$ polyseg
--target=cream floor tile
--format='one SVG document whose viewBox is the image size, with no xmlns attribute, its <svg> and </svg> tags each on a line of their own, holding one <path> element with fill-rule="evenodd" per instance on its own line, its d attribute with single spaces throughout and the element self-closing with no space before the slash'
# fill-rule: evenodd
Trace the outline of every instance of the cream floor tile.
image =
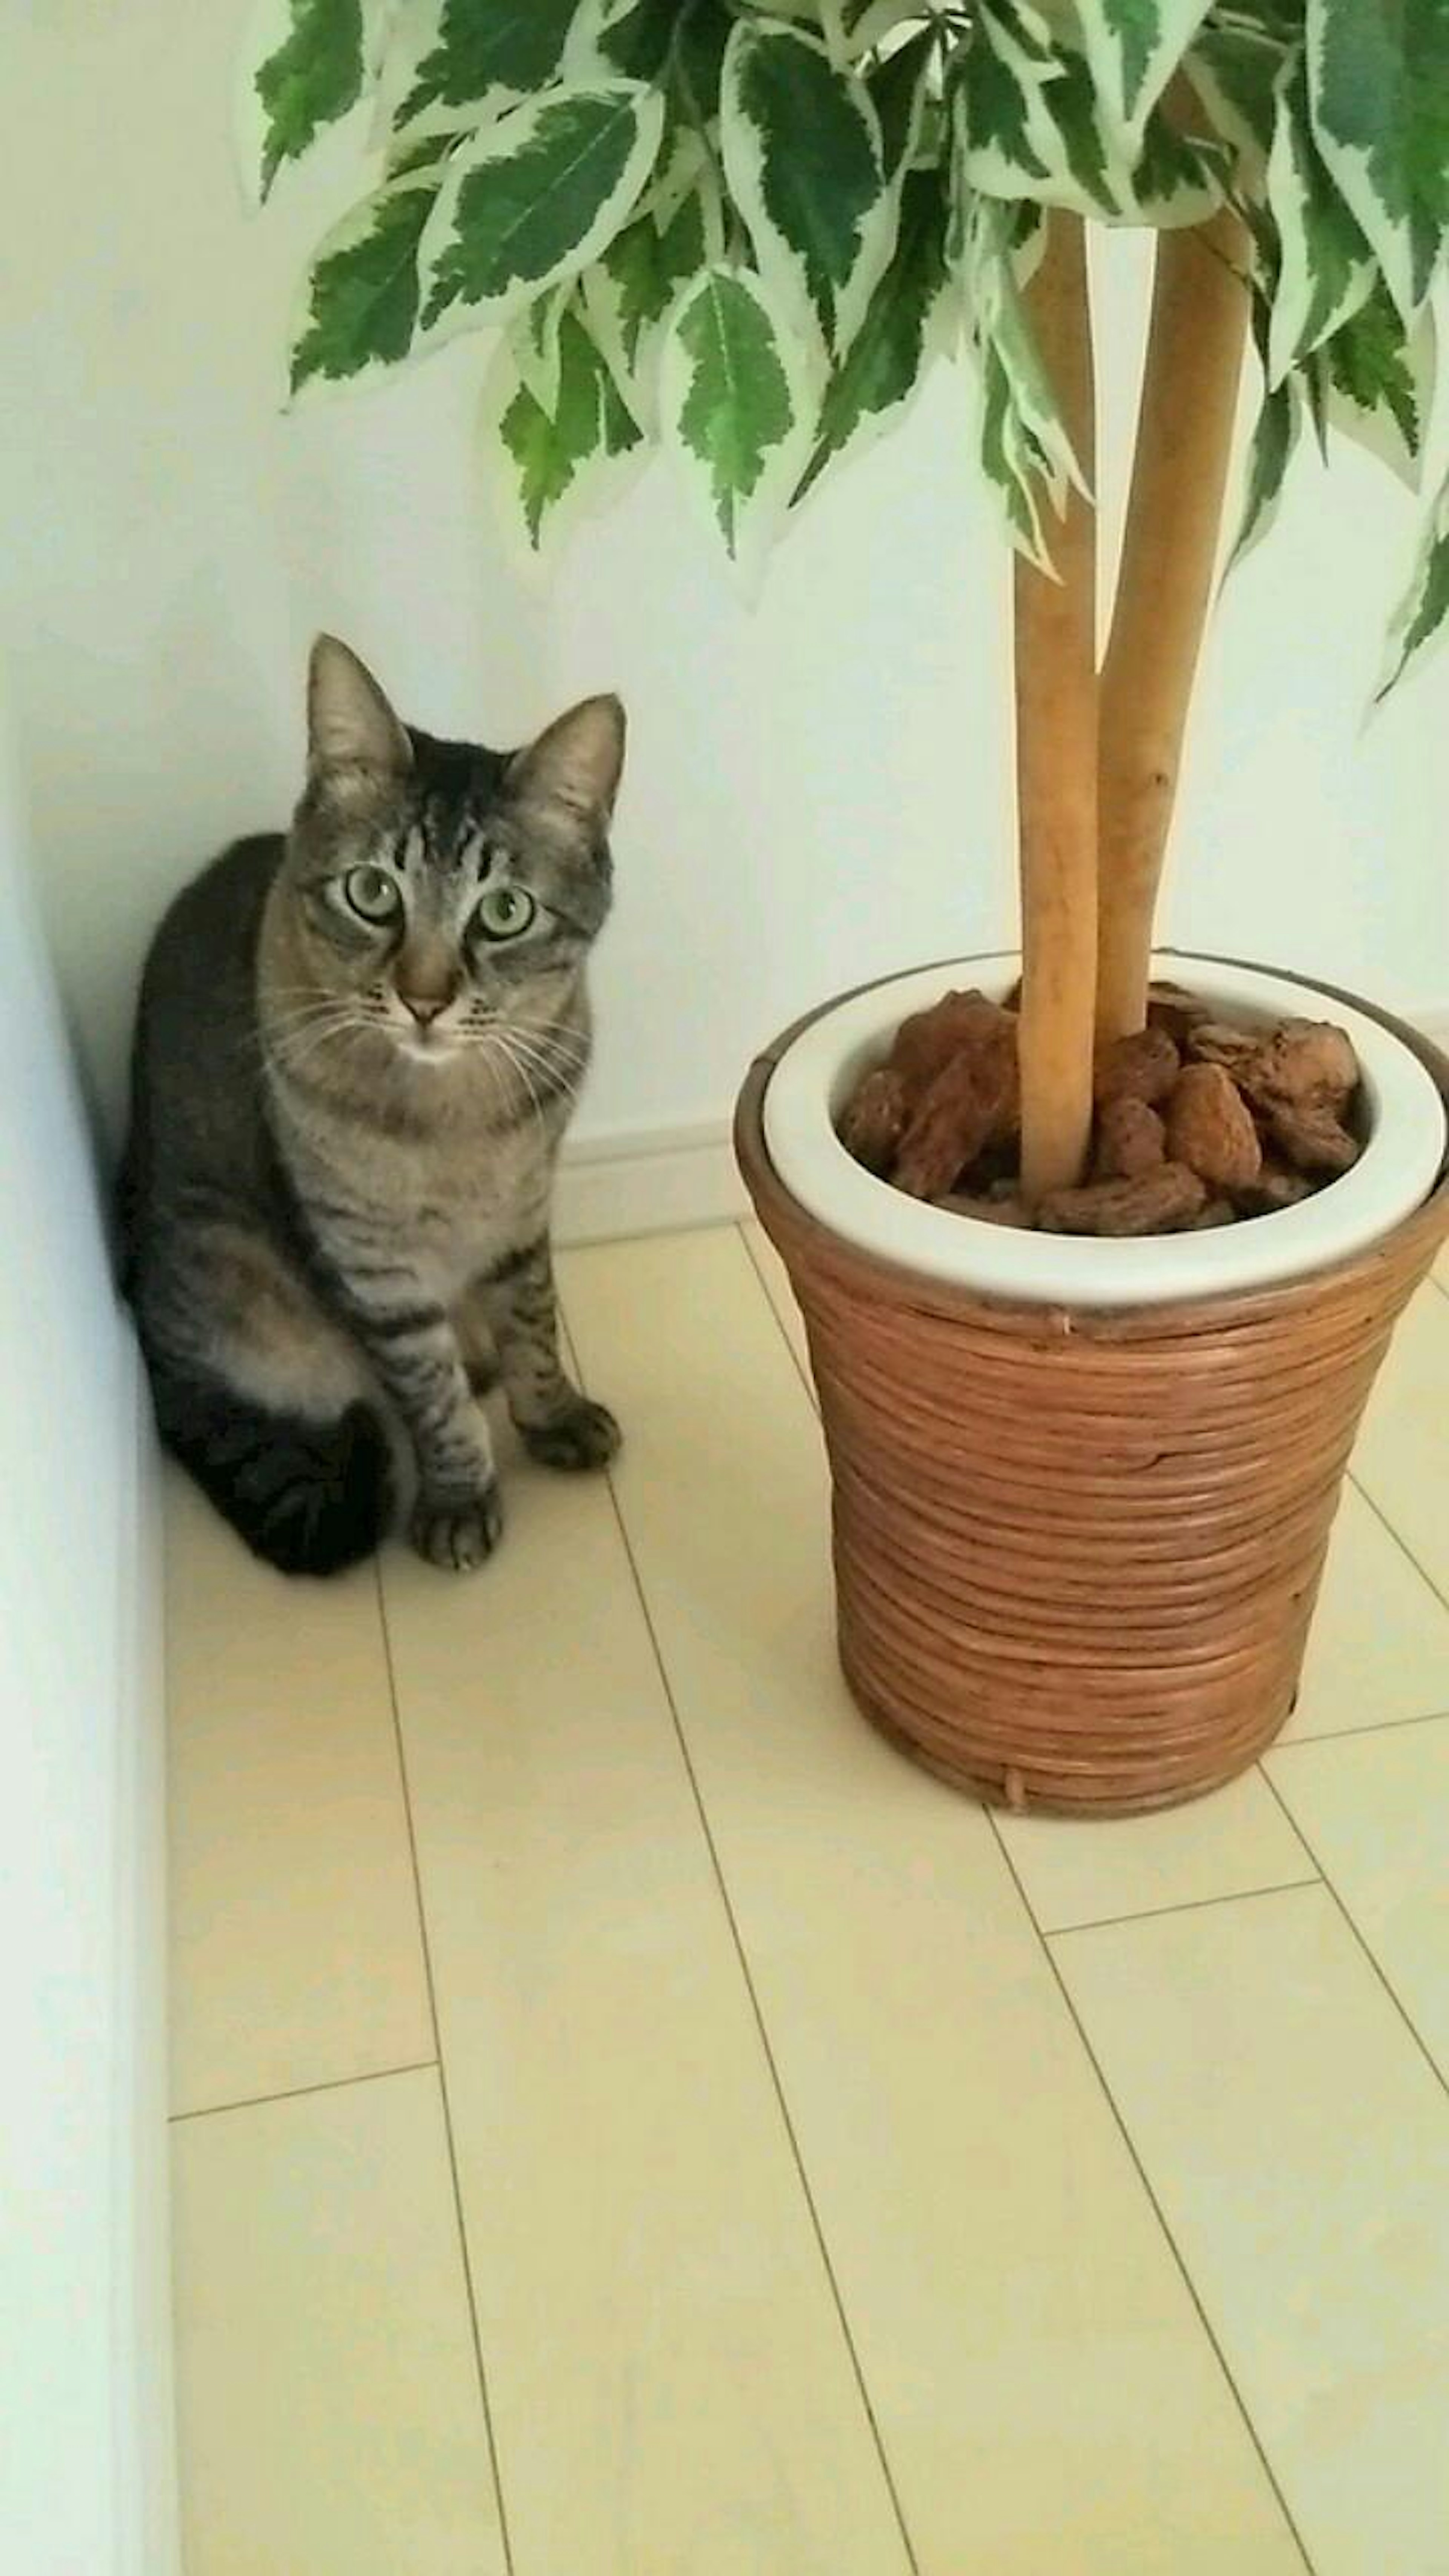
<svg viewBox="0 0 1449 2576">
<path fill-rule="evenodd" d="M 1355 1456 L 1354 1475 L 1441 1595 L 1449 1593 L 1449 1302 L 1433 1284 L 1426 1284 L 1403 1318 L 1371 1402 Z"/>
<path fill-rule="evenodd" d="M 1366 1499 L 1350 1484 L 1345 1488 L 1308 1650 L 1298 1705 L 1281 1740 L 1340 1734 L 1449 1711 L 1449 1612 Z"/>
<path fill-rule="evenodd" d="M 579 1252 L 565 1262 L 565 1303 L 590 1381 L 619 1404 L 630 1430 L 617 1487 L 836 2274 L 923 2576 L 1158 2576 L 1297 2569 L 1299 2556 L 984 1816 L 892 1755 L 850 1710 L 833 1661 L 820 1433 L 741 1240 Z"/>
<path fill-rule="evenodd" d="M 509 1479 L 510 1525 L 501 1553 L 476 1581 L 450 1582 L 398 1553 L 386 1563 L 385 1586 L 473 2274 L 517 2568 L 557 2576 L 905 2576 L 906 2557 L 606 1486 L 515 1469 Z"/>
<path fill-rule="evenodd" d="M 335 1583 L 295 1586 L 256 1563 L 185 1478 L 173 1473 L 167 1491 L 167 1551 L 172 2069 L 172 2110 L 188 2111 L 416 2064 L 435 2054 L 376 1580 L 370 1568 Z"/>
<path fill-rule="evenodd" d="M 1449 1718 L 1363 1737 L 1282 1748 L 1269 1761 L 1272 1779 L 1441 2071 L 1449 2082 Z"/>
<path fill-rule="evenodd" d="M 183 2121 L 173 2128 L 178 2364 L 186 2576 L 503 2576 L 504 2560 L 436 2073 L 426 2070 Z"/>
<path fill-rule="evenodd" d="M 1054 1946 L 1077 2007 L 1320 2576 L 1444 2576 L 1449 2555 L 1449 2103 L 1326 1889 L 1309 1888 L 1060 1938 Z"/>
<path fill-rule="evenodd" d="M 742 1222 L 741 1232 L 775 1314 L 796 1356 L 808 1384 L 810 1380 L 810 1359 L 805 1325 L 783 1262 L 763 1228 L 754 1218 Z"/>
<path fill-rule="evenodd" d="M 1310 1880 L 1315 1873 L 1298 1837 L 1258 1771 L 1254 1770 L 1213 1796 L 1162 1814 L 1093 1823 L 1061 1819 L 1001 1816 L 998 1826 L 1037 1922 L 1049 1932 Z"/>
</svg>

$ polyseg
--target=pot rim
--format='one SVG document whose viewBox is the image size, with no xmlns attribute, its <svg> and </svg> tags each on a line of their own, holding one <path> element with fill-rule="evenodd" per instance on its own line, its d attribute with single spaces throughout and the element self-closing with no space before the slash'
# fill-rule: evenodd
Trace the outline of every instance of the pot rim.
<svg viewBox="0 0 1449 2576">
<path fill-rule="evenodd" d="M 1431 1238 L 1449 1228 L 1449 1176 L 1445 1164 L 1449 1059 L 1421 1033 L 1370 1002 L 1317 979 L 1194 952 L 1160 950 L 1153 971 L 1191 982 L 1194 969 L 1233 1006 L 1289 1011 L 1297 997 L 1330 1004 L 1359 1046 L 1373 1121 L 1369 1145 L 1354 1171 L 1297 1208 L 1213 1232 L 1102 1242 L 997 1228 L 910 1200 L 856 1165 L 834 1135 L 831 1115 L 841 1083 L 880 1046 L 905 1008 L 918 1007 L 959 978 L 1007 987 L 1019 961 L 1005 951 L 941 961 L 932 967 L 879 977 L 821 1004 L 765 1047 L 751 1068 L 737 1105 L 735 1137 L 739 1163 L 762 1221 L 777 1240 L 808 1232 L 869 1272 L 877 1290 L 903 1303 L 994 1318 L 1009 1329 L 1106 1332 L 1153 1324 L 1170 1330 L 1212 1329 L 1309 1296 L 1322 1276 L 1375 1267 L 1375 1249 L 1420 1225 Z M 815 1185 L 781 1169 L 779 1136 L 792 1094 L 806 1098 L 816 1152 Z M 1404 1100 L 1418 1152 L 1407 1176 L 1383 1165 L 1381 1152 Z M 822 1157 L 845 1175 L 850 1222 L 840 1223 L 838 1201 L 818 1184 Z M 776 1078 L 798 1048 L 783 1123 Z M 826 1043 L 812 1034 L 843 1016 L 847 1025 Z M 1299 1223 L 1336 1199 L 1340 1208 L 1315 1225 Z M 1391 1105 L 1387 1129 L 1380 1113 L 1386 1091 Z"/>
</svg>

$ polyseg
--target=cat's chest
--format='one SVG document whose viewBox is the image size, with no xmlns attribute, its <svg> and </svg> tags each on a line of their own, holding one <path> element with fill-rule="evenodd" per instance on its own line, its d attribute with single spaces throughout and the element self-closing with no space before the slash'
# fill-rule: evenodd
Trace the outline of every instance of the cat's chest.
<svg viewBox="0 0 1449 2576">
<path fill-rule="evenodd" d="M 554 1145 L 535 1125 L 503 1134 L 463 1129 L 439 1138 L 337 1136 L 311 1139 L 292 1157 L 302 1199 L 330 1255 L 343 1266 L 371 1267 L 379 1260 L 411 1272 L 421 1292 L 451 1303 L 471 1281 L 537 1237 L 547 1224 Z"/>
</svg>

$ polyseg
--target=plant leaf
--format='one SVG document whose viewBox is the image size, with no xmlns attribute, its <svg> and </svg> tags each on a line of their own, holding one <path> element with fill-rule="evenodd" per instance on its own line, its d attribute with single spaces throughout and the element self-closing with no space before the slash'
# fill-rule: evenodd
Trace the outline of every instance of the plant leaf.
<svg viewBox="0 0 1449 2576">
<path fill-rule="evenodd" d="M 1147 118 L 1179 65 L 1208 10 L 1211 0 L 1077 0 L 1076 14 L 1084 46 L 1108 124 L 1125 136 L 1140 140 Z"/>
<path fill-rule="evenodd" d="M 485 389 L 482 432 L 495 469 L 492 481 L 516 516 L 513 531 L 535 555 L 576 516 L 605 467 L 635 458 L 644 448 L 643 432 L 633 421 L 577 310 L 567 309 L 559 316 L 558 375 L 552 401 L 544 401 L 516 368 L 516 334 L 510 334 L 496 354 Z"/>
<path fill-rule="evenodd" d="M 1100 221 L 1169 225 L 1203 222 L 1221 200 L 1221 185 L 1200 147 L 1153 112 L 1138 135 L 1127 138 L 1105 121 L 1086 55 L 1065 41 L 1044 41 L 1033 10 L 1014 0 L 979 0 L 958 87 L 964 181 L 971 188 L 1002 199 L 1054 205 Z"/>
<path fill-rule="evenodd" d="M 558 87 L 507 113 L 466 142 L 451 158 L 423 243 L 424 329 L 449 333 L 507 319 L 519 306 L 588 265 L 624 225 L 647 180 L 658 148 L 664 110 L 658 95 L 631 82 Z"/>
<path fill-rule="evenodd" d="M 1390 293 L 1408 321 L 1426 297 L 1449 230 L 1449 8 L 1440 0 L 1315 0 L 1307 0 L 1308 59 L 1313 122 L 1319 150 L 1379 259 Z"/>
<path fill-rule="evenodd" d="M 323 130 L 351 112 L 376 77 L 384 17 L 382 0 L 260 0 L 252 15 L 243 52 L 238 108 L 238 150 L 247 187 L 253 198 L 265 201 L 282 166 L 302 158 Z"/>
<path fill-rule="evenodd" d="M 1380 279 L 1366 302 L 1319 351 L 1313 363 L 1327 424 L 1358 442 L 1387 465 L 1414 492 L 1419 488 L 1431 407 L 1436 361 L 1436 330 L 1432 306 L 1426 306 L 1410 334 Z"/>
<path fill-rule="evenodd" d="M 1449 618 L 1449 482 L 1447 478 L 1437 493 L 1429 511 L 1411 578 L 1392 620 L 1385 670 L 1376 694 L 1382 701 L 1430 644 L 1443 638 Z"/>
<path fill-rule="evenodd" d="M 646 81 L 658 79 L 665 69 L 680 21 L 680 0 L 583 0 L 581 7 L 576 0 L 564 50 L 564 67 L 573 76 L 615 75 Z"/>
<path fill-rule="evenodd" d="M 668 442 L 702 495 L 731 556 L 737 561 L 758 550 L 796 485 L 809 443 L 813 413 L 790 335 L 779 327 L 760 278 L 716 264 L 703 275 L 677 306 L 666 337 L 662 368 L 662 410 Z"/>
<path fill-rule="evenodd" d="M 681 290 L 722 251 L 722 223 L 713 179 L 705 172 L 700 183 L 666 219 L 658 204 L 647 200 L 644 208 L 611 242 L 600 259 L 585 272 L 582 283 L 591 328 L 626 396 L 642 418 L 653 416 L 655 364 L 667 316 Z"/>
<path fill-rule="evenodd" d="M 722 85 L 721 140 L 730 191 L 749 232 L 761 275 L 780 310 L 816 327 L 827 351 L 838 352 L 853 335 L 891 250 L 893 205 L 884 180 L 879 121 L 865 84 L 833 65 L 823 45 L 782 25 L 740 20 L 727 48 Z"/>
<path fill-rule="evenodd" d="M 385 97 L 397 132 L 410 134 L 468 131 L 537 92 L 558 73 L 578 0 L 406 0 L 388 58 Z"/>
<path fill-rule="evenodd" d="M 1183 66 L 1185 76 L 1204 106 L 1217 133 L 1244 164 L 1255 195 L 1259 192 L 1276 121 L 1278 79 L 1288 56 L 1288 48 L 1273 27 L 1235 10 L 1231 17 L 1209 20 L 1201 27 Z"/>
<path fill-rule="evenodd" d="M 441 173 L 417 172 L 394 179 L 344 217 L 314 254 L 292 338 L 289 374 L 293 395 L 316 382 L 360 384 L 400 364 L 412 349 L 419 307 L 419 250 L 423 231 L 437 201 Z"/>
<path fill-rule="evenodd" d="M 1269 531 L 1276 517 L 1286 477 L 1301 431 L 1302 406 L 1298 387 L 1292 380 L 1266 390 L 1250 444 L 1243 515 L 1226 571 L 1233 571 Z"/>
<path fill-rule="evenodd" d="M 1052 566 L 1043 528 L 1043 502 L 1061 515 L 1071 485 L 1090 498 L 1087 481 L 1076 458 L 1022 298 L 1022 277 L 1039 256 L 1041 220 L 1035 208 L 977 195 L 961 203 L 954 231 L 972 338 L 978 361 L 982 400 L 980 455 L 982 466 L 1001 503 L 1012 544 L 1040 569 L 1051 574 Z"/>
<path fill-rule="evenodd" d="M 822 403 L 815 450 L 795 498 L 803 498 L 829 464 L 857 451 L 892 423 L 913 396 L 929 362 L 946 344 L 943 316 L 948 278 L 945 256 L 946 202 L 938 171 L 918 170 L 908 173 L 902 193 L 898 238 L 891 263 L 877 286 L 859 332 L 831 378 Z"/>
<path fill-rule="evenodd" d="M 1301 57 L 1286 63 L 1277 83 L 1275 125 L 1267 167 L 1267 205 L 1277 227 L 1280 258 L 1268 336 L 1268 379 L 1274 386 L 1356 311 L 1370 292 L 1376 273 L 1372 251 L 1352 213 L 1338 192 L 1318 152 L 1311 129 L 1306 76 Z"/>
</svg>

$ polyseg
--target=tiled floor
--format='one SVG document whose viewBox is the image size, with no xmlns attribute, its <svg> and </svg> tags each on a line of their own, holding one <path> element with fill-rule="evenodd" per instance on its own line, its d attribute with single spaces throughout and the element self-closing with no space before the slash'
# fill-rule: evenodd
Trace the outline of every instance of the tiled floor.
<svg viewBox="0 0 1449 2576">
<path fill-rule="evenodd" d="M 991 1819 L 892 1756 L 851 1714 L 832 1661 L 823 1461 L 789 1294 L 757 1235 L 722 1232 L 569 1255 L 564 1296 L 582 1371 L 623 1413 L 631 1436 L 612 1491 L 513 1468 L 508 1543 L 483 1576 L 450 1584 L 401 1553 L 336 1589 L 290 1590 L 259 1572 L 187 1489 L 171 1491 L 174 2084 L 180 2369 L 188 2576 L 1213 2576 L 1449 2576 L 1449 1293 L 1428 1286 L 1400 1338 L 1366 1427 L 1297 1719 L 1264 1766 L 1212 1803 L 1119 1827 Z"/>
</svg>

